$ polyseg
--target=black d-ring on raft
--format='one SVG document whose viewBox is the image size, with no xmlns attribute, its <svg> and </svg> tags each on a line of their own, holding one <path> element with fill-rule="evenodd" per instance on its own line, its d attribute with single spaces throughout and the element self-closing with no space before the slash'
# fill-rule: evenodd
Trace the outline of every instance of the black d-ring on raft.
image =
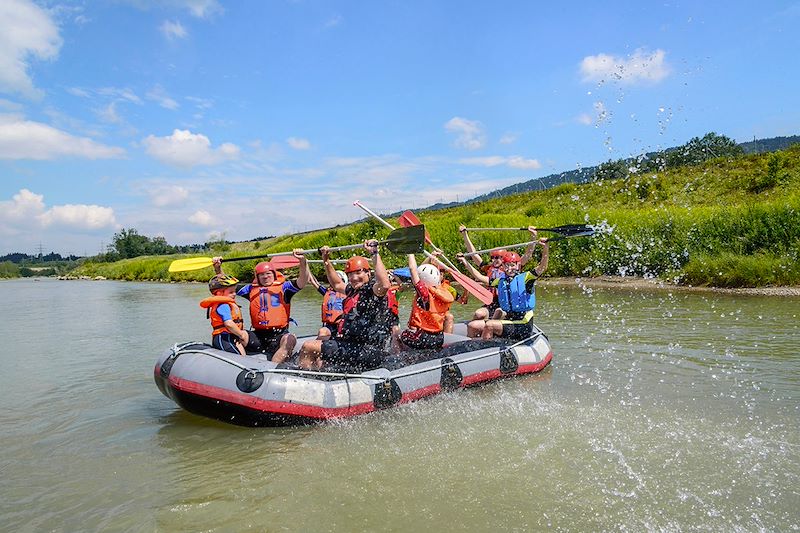
<svg viewBox="0 0 800 533">
<path fill-rule="evenodd" d="M 400 401 L 402 397 L 402 392 L 395 380 L 388 380 L 381 383 L 376 383 L 374 391 L 374 404 L 376 409 L 382 409 L 391 406 Z"/>
<path fill-rule="evenodd" d="M 512 349 L 503 349 L 500 353 L 500 361 L 499 370 L 504 374 L 510 374 L 516 372 L 519 366 L 517 358 Z"/>
<path fill-rule="evenodd" d="M 440 386 L 443 391 L 451 391 L 460 387 L 463 380 L 463 376 L 457 364 L 451 358 L 444 358 L 441 362 L 441 371 Z"/>
<path fill-rule="evenodd" d="M 242 392 L 249 393 L 256 391 L 264 383 L 264 377 L 263 373 L 250 370 L 242 370 L 238 375 L 236 379 L 237 388 Z"/>
</svg>

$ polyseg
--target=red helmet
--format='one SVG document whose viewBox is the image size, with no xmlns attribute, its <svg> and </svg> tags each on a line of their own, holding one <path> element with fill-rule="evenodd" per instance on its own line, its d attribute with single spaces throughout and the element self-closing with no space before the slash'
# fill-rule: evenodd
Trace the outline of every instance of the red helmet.
<svg viewBox="0 0 800 533">
<path fill-rule="evenodd" d="M 271 271 L 275 274 L 275 268 L 271 263 L 267 262 L 258 262 L 255 267 L 255 273 L 256 275 L 264 273 Z"/>
<path fill-rule="evenodd" d="M 497 258 L 495 257 L 503 258 L 506 254 L 508 252 L 504 249 L 499 249 L 501 250 L 497 250 L 490 252 L 490 257 L 492 258 Z"/>
<path fill-rule="evenodd" d="M 365 257 L 359 256 L 354 256 L 347 260 L 345 267 L 345 273 L 350 273 L 362 269 L 367 270 L 371 270 L 371 266 L 369 262 Z"/>
<path fill-rule="evenodd" d="M 506 263 L 516 263 L 521 262 L 521 258 L 519 254 L 515 252 L 506 252 L 503 257 L 503 262 Z"/>
</svg>

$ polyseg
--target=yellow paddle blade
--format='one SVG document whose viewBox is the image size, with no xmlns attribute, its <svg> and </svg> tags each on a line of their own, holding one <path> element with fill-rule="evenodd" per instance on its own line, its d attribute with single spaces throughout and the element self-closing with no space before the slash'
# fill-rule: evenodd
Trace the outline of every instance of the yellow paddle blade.
<svg viewBox="0 0 800 533">
<path fill-rule="evenodd" d="M 212 258 L 208 257 L 197 257 L 193 258 L 179 259 L 171 263 L 168 270 L 170 272 L 180 272 L 196 270 L 212 266 Z"/>
</svg>

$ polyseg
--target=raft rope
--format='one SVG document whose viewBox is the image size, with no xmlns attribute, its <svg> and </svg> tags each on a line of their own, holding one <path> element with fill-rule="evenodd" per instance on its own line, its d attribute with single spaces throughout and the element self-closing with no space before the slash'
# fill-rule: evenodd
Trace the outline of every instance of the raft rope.
<svg viewBox="0 0 800 533">
<path fill-rule="evenodd" d="M 510 345 L 504 346 L 502 349 L 446 364 L 441 364 L 417 370 L 389 376 L 378 376 L 361 374 L 326 372 L 294 369 L 265 369 L 261 370 L 247 367 L 231 359 L 203 350 L 185 350 L 180 353 L 193 353 L 202 354 L 230 364 L 250 374 L 276 374 L 325 377 L 336 377 L 344 379 L 360 379 L 380 381 L 395 380 L 441 369 L 452 364 L 461 364 L 496 355 L 515 347 L 529 342 L 533 342 L 545 334 L 540 330 L 536 334 Z M 180 349 L 176 343 L 172 350 L 175 355 Z M 185 346 L 194 343 L 186 343 Z"/>
</svg>

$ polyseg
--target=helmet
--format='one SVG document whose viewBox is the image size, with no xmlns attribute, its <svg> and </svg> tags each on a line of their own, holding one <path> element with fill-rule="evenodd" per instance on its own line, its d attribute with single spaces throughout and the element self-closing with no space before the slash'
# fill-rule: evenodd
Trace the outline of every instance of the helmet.
<svg viewBox="0 0 800 533">
<path fill-rule="evenodd" d="M 437 267 L 431 264 L 423 264 L 418 267 L 418 272 L 420 280 L 424 282 L 426 285 L 433 286 L 439 285 L 441 280 L 441 276 L 439 271 Z"/>
<path fill-rule="evenodd" d="M 346 284 L 348 283 L 347 275 L 344 271 L 340 270 L 336 270 L 336 272 L 340 279 Z"/>
<path fill-rule="evenodd" d="M 490 252 L 490 257 L 493 258 L 498 258 L 496 257 L 502 258 L 506 255 L 507 251 L 504 249 L 501 249 Z"/>
<path fill-rule="evenodd" d="M 514 263 L 521 262 L 521 258 L 519 254 L 515 252 L 506 252 L 504 256 L 503 257 L 503 262 L 506 263 Z"/>
<path fill-rule="evenodd" d="M 237 278 L 223 274 L 219 274 L 211 278 L 208 284 L 209 289 L 212 293 L 217 290 L 236 285 L 239 281 Z"/>
<path fill-rule="evenodd" d="M 275 274 L 275 268 L 271 263 L 267 262 L 258 262 L 255 267 L 255 273 L 256 275 L 264 273 L 271 271 Z"/>
<path fill-rule="evenodd" d="M 371 270 L 371 266 L 369 262 L 365 257 L 359 256 L 354 256 L 347 260 L 345 267 L 345 273 L 353 272 L 360 269 Z"/>
</svg>

